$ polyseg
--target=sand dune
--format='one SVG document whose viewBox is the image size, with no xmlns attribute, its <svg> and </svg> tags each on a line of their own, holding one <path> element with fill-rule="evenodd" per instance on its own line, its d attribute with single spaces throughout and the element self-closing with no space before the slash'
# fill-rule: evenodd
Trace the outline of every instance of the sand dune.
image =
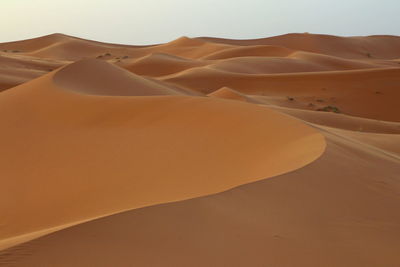
<svg viewBox="0 0 400 267">
<path fill-rule="evenodd" d="M 388 134 L 400 134 L 400 123 L 396 122 L 393 122 L 369 119 L 359 117 L 347 116 L 342 114 L 338 114 L 333 112 L 316 112 L 313 110 L 303 110 L 278 106 L 269 105 L 269 107 L 281 112 L 311 123 L 335 128 L 349 130 L 357 132 L 377 133 Z M 260 99 L 258 103 L 262 102 Z M 257 102 L 257 99 L 253 100 Z"/>
<path fill-rule="evenodd" d="M 19 53 L 15 53 L 6 51 L 8 52 L 0 52 L 0 91 L 7 89 L 31 80 L 35 78 L 39 77 L 60 67 L 68 63 L 68 61 L 61 61 L 49 60 L 38 58 L 31 57 L 24 55 L 19 55 Z"/>
<path fill-rule="evenodd" d="M 219 192 L 241 184 L 277 175 L 300 167 L 311 162 L 323 152 L 325 145 L 324 138 L 319 133 L 297 121 L 266 108 L 242 103 L 202 97 L 174 96 L 150 96 L 170 93 L 168 88 L 159 86 L 103 61 L 85 60 L 70 65 L 60 70 L 4 92 L 0 98 L 1 120 L 5 129 L 0 133 L 3 151 L 1 163 L 3 174 L 9 178 L 3 184 L 1 193 L 3 206 L 1 237 L 8 238 L 100 216 L 123 210 L 199 196 Z M 111 97 L 112 94 L 142 96 L 138 97 Z M 17 208 L 11 208 L 10 201 L 17 203 Z M 107 91 L 114 83 L 120 87 L 113 87 L 114 91 Z M 24 168 L 17 168 L 18 164 L 23 164 Z M 26 122 L 21 124 L 20 117 Z M 241 130 L 232 130 L 239 126 Z"/>
<path fill-rule="evenodd" d="M 238 57 L 252 56 L 273 57 L 284 57 L 289 55 L 295 51 L 282 47 L 277 46 L 255 45 L 257 46 L 241 47 L 231 47 L 215 52 L 203 57 L 203 59 L 224 59 Z"/>
<path fill-rule="evenodd" d="M 92 264 L 98 266 L 127 265 L 152 266 L 287 266 L 312 266 L 394 266 L 398 263 L 399 231 L 400 216 L 396 211 L 400 203 L 398 196 L 400 185 L 397 174 L 400 170 L 399 162 L 377 151 L 361 148 L 346 140 L 327 133 L 328 149 L 321 158 L 302 169 L 270 179 L 243 186 L 217 195 L 131 211 L 80 225 L 48 236 L 7 251 L 11 256 L 8 261 L 19 266 L 39 266 L 43 262 L 58 266 L 86 266 Z M 97 251 L 95 256 L 87 251 Z"/>
<path fill-rule="evenodd" d="M 216 97 L 218 98 L 236 100 L 246 102 L 254 102 L 251 98 L 237 91 L 227 87 L 223 87 L 207 95 L 211 97 Z"/>
<path fill-rule="evenodd" d="M 141 46 L 127 45 L 107 43 L 84 39 L 58 33 L 47 35 L 42 37 L 19 41 L 5 43 L 1 43 L 0 47 L 3 51 L 4 49 L 13 50 L 18 50 L 18 52 L 32 52 L 44 49 L 44 48 L 53 46 L 56 44 L 74 41 L 84 43 L 106 47 L 111 48 L 118 48 L 116 49 L 125 48 L 145 48 L 151 46 Z"/>
<path fill-rule="evenodd" d="M 3 50 L 6 50 L 22 52 L 32 52 L 36 50 L 42 49 L 48 46 L 50 46 L 56 43 L 69 40 L 76 39 L 75 37 L 68 36 L 63 34 L 55 33 L 57 34 L 53 34 L 31 39 L 19 41 L 17 41 L 5 43 L 0 44 L 0 48 Z"/>
<path fill-rule="evenodd" d="M 311 34 L 294 34 L 251 40 L 182 37 L 167 43 L 144 46 L 110 44 L 59 34 L 53 34 L 33 39 L 0 44 L 0 145 L 2 149 L 0 160 L 0 266 L 273 266 L 396 267 L 399 261 L 400 217 L 397 210 L 400 205 L 400 109 L 398 102 L 400 95 L 400 36 L 343 37 Z"/>
<path fill-rule="evenodd" d="M 243 93 L 254 95 L 265 95 L 280 98 L 276 104 L 299 108 L 308 109 L 311 103 L 316 109 L 328 106 L 336 106 L 342 113 L 354 116 L 391 121 L 399 121 L 400 108 L 397 102 L 400 92 L 397 85 L 400 80 L 400 68 L 390 68 L 344 71 L 319 72 L 269 75 L 253 75 L 234 73 L 207 68 L 193 68 L 184 72 L 164 77 L 164 81 L 186 88 L 190 88 L 207 94 L 224 86 L 230 87 Z M 288 101 L 286 97 L 292 97 L 294 101 Z"/>
<path fill-rule="evenodd" d="M 139 75 L 141 75 L 153 77 L 162 76 L 179 72 L 192 68 L 206 65 L 207 64 L 199 61 L 186 59 L 168 54 L 158 53 L 153 53 L 155 54 L 150 54 L 138 59 L 136 59 L 132 62 L 128 61 L 121 66 L 128 70 Z"/>
<path fill-rule="evenodd" d="M 58 86 L 64 89 L 69 90 L 83 94 L 93 95 L 116 96 L 139 96 L 162 95 L 178 95 L 180 93 L 165 85 L 161 85 L 161 84 L 134 74 L 128 71 L 106 62 L 98 60 L 90 59 L 88 60 L 84 60 L 67 66 L 55 73 L 53 82 Z"/>
<path fill-rule="evenodd" d="M 352 37 L 343 37 L 318 34 L 308 34 L 294 33 L 278 36 L 252 40 L 234 40 L 218 38 L 199 38 L 199 40 L 225 44 L 245 46 L 252 45 L 267 45 L 282 46 L 290 49 L 311 52 L 348 58 L 359 58 L 363 59 L 376 58 L 393 59 L 400 58 L 400 52 L 398 48 L 400 44 L 400 36 L 382 36 Z"/>
<path fill-rule="evenodd" d="M 295 53 L 287 57 L 241 57 L 223 60 L 209 66 L 213 68 L 236 73 L 257 74 L 293 73 L 302 72 L 318 72 L 340 70 L 347 70 L 366 69 L 390 67 L 391 65 L 384 64 L 384 65 L 360 62 L 341 59 L 329 56 L 312 54 L 310 53 Z"/>
<path fill-rule="evenodd" d="M 146 49 L 153 52 L 156 51 L 175 55 L 187 58 L 195 59 L 200 58 L 218 51 L 232 47 L 231 45 L 219 44 L 211 43 L 185 37 L 181 37 L 171 42 Z"/>
</svg>

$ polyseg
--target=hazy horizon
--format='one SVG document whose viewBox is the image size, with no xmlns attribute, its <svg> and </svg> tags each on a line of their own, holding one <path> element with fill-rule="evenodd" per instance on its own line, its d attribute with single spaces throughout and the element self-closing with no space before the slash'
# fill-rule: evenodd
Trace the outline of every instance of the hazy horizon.
<svg viewBox="0 0 400 267">
<path fill-rule="evenodd" d="M 197 37 L 205 36 L 238 39 L 252 39 L 280 35 L 290 33 L 300 33 L 304 32 L 344 36 L 387 35 L 400 35 L 400 30 L 396 25 L 400 25 L 400 17 L 396 14 L 400 7 L 400 2 L 394 0 L 374 1 L 349 0 L 343 1 L 300 0 L 295 2 L 288 0 L 275 1 L 261 0 L 239 0 L 232 2 L 225 0 L 214 1 L 208 0 L 199 1 L 165 0 L 161 1 L 149 0 L 145 2 L 124 0 L 116 0 L 112 2 L 103 0 L 70 1 L 30 0 L 7 0 L 2 3 L 5 15 L 0 17 L 1 33 L 0 42 L 6 42 L 37 37 L 54 33 L 60 33 L 104 42 L 132 44 L 151 44 L 167 42 L 178 38 L 182 36 Z"/>
</svg>

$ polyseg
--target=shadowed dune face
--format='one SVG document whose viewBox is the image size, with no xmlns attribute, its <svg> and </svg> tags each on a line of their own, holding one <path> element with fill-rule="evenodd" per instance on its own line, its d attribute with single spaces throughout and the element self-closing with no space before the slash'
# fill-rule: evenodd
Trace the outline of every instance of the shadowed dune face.
<svg viewBox="0 0 400 267">
<path fill-rule="evenodd" d="M 397 103 L 400 93 L 398 85 L 400 78 L 400 68 L 393 68 L 327 72 L 270 75 L 249 75 L 234 73 L 206 68 L 195 68 L 178 74 L 165 77 L 161 80 L 186 88 L 190 88 L 208 94 L 222 87 L 227 86 L 246 94 L 261 96 L 268 100 L 265 104 L 275 104 L 302 109 L 309 109 L 316 110 L 329 106 L 336 106 L 343 114 L 380 120 L 395 121 L 399 122 L 400 107 Z M 294 101 L 287 101 L 289 96 Z"/>
<path fill-rule="evenodd" d="M 291 49 L 330 55 L 348 58 L 368 58 L 373 57 L 387 59 L 396 59 L 400 57 L 400 52 L 398 48 L 400 45 L 400 36 L 378 36 L 356 37 L 344 37 L 316 34 L 287 34 L 279 36 L 253 40 L 233 40 L 217 38 L 199 38 L 199 40 L 225 44 L 244 46 L 255 45 L 265 45 L 282 46 Z"/>
<path fill-rule="evenodd" d="M 395 267 L 400 261 L 398 254 L 400 235 L 398 209 L 400 205 L 400 105 L 400 38 L 394 36 L 344 37 L 308 34 L 292 34 L 255 40 L 236 40 L 183 37 L 165 44 L 134 46 L 102 43 L 59 34 L 54 34 L 34 39 L 0 44 L 0 148 L 0 266 L 25 266 L 305 266 Z"/>
<path fill-rule="evenodd" d="M 283 47 L 269 46 L 263 46 L 257 45 L 259 46 L 241 47 L 243 46 L 235 47 L 230 47 L 210 54 L 203 57 L 203 59 L 209 59 L 213 60 L 224 59 L 239 57 L 253 56 L 256 57 L 285 57 L 289 55 L 295 51 Z"/>
<path fill-rule="evenodd" d="M 3 184 L 1 194 L 3 209 L 1 236 L 6 238 L 80 221 L 128 209 L 184 199 L 219 192 L 241 184 L 270 177 L 296 169 L 310 163 L 324 151 L 325 143 L 323 136 L 313 129 L 296 120 L 263 107 L 206 97 L 170 96 L 148 96 L 156 94 L 165 94 L 164 88 L 103 61 L 84 60 L 3 93 L 0 99 L 0 118 L 5 129 L 0 134 L 3 156 L 0 164 L 4 175 L 10 178 Z M 137 97 L 112 97 L 112 92 L 120 95 L 122 89 L 129 89 L 129 95 Z M 9 200 L 17 203 L 17 208 L 11 208 Z M 23 164 L 23 168 L 17 168 L 18 164 Z M 114 82 L 117 86 L 111 88 Z"/>
<path fill-rule="evenodd" d="M 216 195 L 175 203 L 135 210 L 86 223 L 48 236 L 4 252 L 14 256 L 7 258 L 18 266 L 39 266 L 43 262 L 59 266 L 86 266 L 92 264 L 99 266 L 121 265 L 168 266 L 294 266 L 306 267 L 311 266 L 396 266 L 399 258 L 397 249 L 400 244 L 399 213 L 394 212 L 400 203 L 398 196 L 400 185 L 397 174 L 400 170 L 399 162 L 381 153 L 362 148 L 346 140 L 327 133 L 328 147 L 324 155 L 306 167 L 284 175 L 246 185 Z M 86 251 L 97 251 L 95 257 Z M 157 257 L 149 257 L 155 253 Z"/>
<path fill-rule="evenodd" d="M 44 59 L 32 57 L 24 55 L 20 55 L 17 53 L 9 53 L 4 51 L 0 53 L 0 92 L 4 90 L 15 86 L 39 77 L 60 67 L 70 62 L 66 61 L 60 61 L 48 59 Z"/>
<path fill-rule="evenodd" d="M 136 75 L 128 71 L 106 62 L 92 59 L 93 60 L 84 60 L 65 67 L 54 74 L 54 83 L 61 88 L 83 94 L 92 95 L 118 96 L 171 95 L 177 95 L 180 93 L 165 85 L 158 83 Z"/>
<path fill-rule="evenodd" d="M 153 77 L 162 76 L 179 72 L 194 67 L 205 66 L 208 62 L 201 62 L 196 60 L 192 60 L 166 54 L 160 53 L 156 53 L 154 54 L 150 54 L 138 59 L 136 59 L 132 62 L 124 62 L 123 67 L 128 70 L 139 75 L 149 76 Z"/>
<path fill-rule="evenodd" d="M 4 43 L 0 44 L 2 50 L 12 51 L 25 52 L 30 52 L 41 49 L 59 42 L 71 40 L 74 37 L 70 37 L 66 35 L 55 33 L 57 34 L 53 34 L 36 38 L 29 39 L 27 40 L 19 41 Z"/>
<path fill-rule="evenodd" d="M 255 103 L 255 101 L 251 98 L 237 91 L 227 87 L 223 87 L 207 95 L 209 96 L 218 98 L 227 99 L 236 100 L 244 102 L 251 102 Z"/>
</svg>

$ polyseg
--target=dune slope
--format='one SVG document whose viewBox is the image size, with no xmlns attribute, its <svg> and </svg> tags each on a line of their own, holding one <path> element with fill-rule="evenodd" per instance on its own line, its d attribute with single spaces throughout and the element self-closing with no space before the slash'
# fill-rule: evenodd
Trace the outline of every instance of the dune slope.
<svg viewBox="0 0 400 267">
<path fill-rule="evenodd" d="M 374 119 L 400 122 L 400 107 L 397 103 L 400 93 L 398 85 L 400 78 L 400 68 L 389 68 L 360 70 L 281 74 L 269 74 L 263 75 L 234 73 L 207 68 L 193 68 L 183 72 L 163 77 L 163 81 L 182 87 L 200 91 L 208 94 L 222 87 L 226 86 L 247 94 L 272 97 L 268 103 L 303 109 L 310 109 L 310 106 L 315 110 L 329 106 L 335 106 L 343 113 L 349 115 Z M 297 101 L 287 101 L 288 96 Z"/>
<path fill-rule="evenodd" d="M 250 40 L 234 40 L 218 38 L 198 38 L 199 40 L 225 44 L 244 46 L 255 45 L 265 45 L 282 46 L 291 49 L 330 55 L 338 56 L 346 58 L 376 58 L 395 59 L 400 57 L 400 52 L 398 48 L 400 45 L 400 36 L 378 36 L 352 37 L 345 37 L 317 34 L 311 34 L 293 33 L 279 36 Z"/>
<path fill-rule="evenodd" d="M 323 156 L 304 168 L 270 179 L 246 185 L 216 195 L 136 210 L 108 217 L 70 228 L 4 252 L 12 257 L 2 257 L 17 266 L 39 266 L 43 261 L 55 266 L 86 266 L 92 264 L 99 266 L 206 266 L 295 266 L 344 266 L 365 267 L 396 266 L 399 258 L 397 249 L 400 245 L 400 217 L 397 211 L 400 201 L 399 160 L 373 150 L 361 148 L 344 139 L 326 132 L 328 147 Z M 95 253 L 96 257 L 87 251 Z"/>
<path fill-rule="evenodd" d="M 400 36 L 343 37 L 313 34 L 292 34 L 253 40 L 237 40 L 182 37 L 167 43 L 145 46 L 110 44 L 59 34 L 54 34 L 33 39 L 0 44 L 0 148 L 0 266 L 68 266 L 232 266 L 321 267 L 398 267 L 400 241 L 400 107 Z"/>
<path fill-rule="evenodd" d="M 60 71 L 55 73 L 53 80 L 56 86 L 64 89 L 83 94 L 92 95 L 117 96 L 139 96 L 162 95 L 179 95 L 180 93 L 169 87 L 134 74 L 128 71 L 111 64 L 104 61 L 91 59 L 87 60 L 83 60 L 65 67 Z"/>
<path fill-rule="evenodd" d="M 1 189 L 2 217 L 0 235 L 4 244 L 19 236 L 124 210 L 195 197 L 218 192 L 246 183 L 294 170 L 311 162 L 320 156 L 326 146 L 323 136 L 311 128 L 289 117 L 266 108 L 238 102 L 202 97 L 192 97 L 180 95 L 156 96 L 166 92 L 143 78 L 136 76 L 102 61 L 84 60 L 3 93 L 0 97 L 0 120 L 5 128 L 0 134 L 2 156 L 0 166 L 5 177 Z M 129 91 L 130 97 L 110 96 L 112 82 Z M 117 93 L 120 87 L 114 87 L 113 93 Z"/>
</svg>

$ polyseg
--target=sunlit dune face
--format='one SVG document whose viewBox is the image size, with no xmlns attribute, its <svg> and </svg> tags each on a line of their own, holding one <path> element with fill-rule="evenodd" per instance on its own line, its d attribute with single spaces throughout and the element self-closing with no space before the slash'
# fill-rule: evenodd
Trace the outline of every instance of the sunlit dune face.
<svg viewBox="0 0 400 267">
<path fill-rule="evenodd" d="M 266 108 L 237 102 L 205 97 L 171 96 L 140 96 L 144 89 L 138 86 L 130 86 L 132 96 L 107 96 L 98 81 L 103 79 L 103 86 L 112 80 L 116 83 L 128 78 L 139 86 L 142 79 L 135 76 L 126 78 L 126 72 L 107 63 L 94 60 L 74 64 L 37 80 L 4 93 L 2 100 L 3 120 L 7 120 L 8 114 L 14 110 L 15 118 L 24 118 L 27 122 L 22 125 L 16 120 L 9 120 L 8 130 L 2 132 L 3 148 L 6 156 L 2 161 L 2 168 L 8 177 L 13 177 L 4 189 L 3 198 L 13 198 L 18 204 L 19 213 L 14 209 L 6 212 L 8 220 L 12 221 L 2 233 L 21 232 L 27 227 L 31 230 L 40 230 L 51 223 L 57 225 L 126 209 L 179 200 L 218 192 L 241 184 L 263 179 L 296 169 L 314 160 L 324 151 L 325 143 L 323 136 L 313 129 L 300 122 Z M 45 215 L 27 220 L 26 215 L 38 209 L 48 210 Z M 101 97 L 92 91 L 78 91 L 89 87 L 103 92 Z M 24 168 L 15 169 L 16 162 L 24 162 Z M 78 203 L 86 203 L 82 209 L 75 208 Z M 20 183 L 30 184 L 23 188 L 17 188 Z M 5 140 L 20 140 L 16 143 Z M 91 74 L 88 70 L 96 70 Z"/>
<path fill-rule="evenodd" d="M 103 43 L 61 34 L 53 34 L 28 40 L 0 44 L 0 172 L 0 265 L 25 266 L 206 266 L 345 266 L 360 267 L 397 266 L 399 241 L 399 165 L 400 108 L 398 104 L 400 75 L 400 38 L 395 36 L 346 37 L 312 34 L 290 34 L 259 39 L 239 40 L 206 37 L 198 38 L 182 37 L 170 42 L 147 46 L 138 46 Z"/>
</svg>

